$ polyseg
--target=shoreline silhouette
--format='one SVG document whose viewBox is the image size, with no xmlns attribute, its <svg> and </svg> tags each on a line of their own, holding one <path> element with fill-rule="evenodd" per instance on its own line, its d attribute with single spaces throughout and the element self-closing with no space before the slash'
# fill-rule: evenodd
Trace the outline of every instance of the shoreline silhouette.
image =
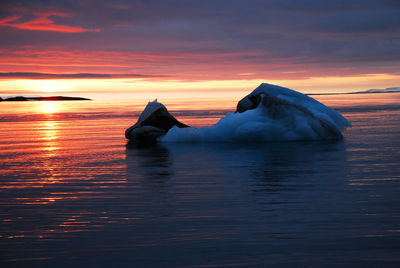
<svg viewBox="0 0 400 268">
<path fill-rule="evenodd" d="M 0 101 L 66 101 L 85 100 L 92 100 L 92 99 L 80 97 L 75 97 L 59 96 L 39 97 L 31 97 L 19 96 L 15 96 L 17 97 L 12 97 L 4 98 L 4 99 L 0 97 Z"/>
</svg>

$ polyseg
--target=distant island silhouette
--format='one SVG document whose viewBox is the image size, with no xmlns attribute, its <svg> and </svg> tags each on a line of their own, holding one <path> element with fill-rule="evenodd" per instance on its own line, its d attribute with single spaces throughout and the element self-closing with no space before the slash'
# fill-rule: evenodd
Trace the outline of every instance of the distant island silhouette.
<svg viewBox="0 0 400 268">
<path fill-rule="evenodd" d="M 379 89 L 371 89 L 363 91 L 350 92 L 338 93 L 315 93 L 305 94 L 308 95 L 333 95 L 352 94 L 359 94 L 378 93 L 399 93 L 400 91 L 400 87 L 391 87 L 393 88 Z"/>
<path fill-rule="evenodd" d="M 75 97 L 59 96 L 39 97 L 33 97 L 15 96 L 17 97 L 1 98 L 0 96 L 0 101 L 66 101 L 85 100 L 90 100 L 92 99 L 80 97 Z"/>
</svg>

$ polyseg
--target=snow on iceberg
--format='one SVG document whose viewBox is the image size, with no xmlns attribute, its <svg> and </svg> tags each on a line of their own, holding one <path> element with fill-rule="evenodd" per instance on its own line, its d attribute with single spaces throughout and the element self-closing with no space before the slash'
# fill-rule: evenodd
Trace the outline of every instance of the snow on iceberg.
<svg viewBox="0 0 400 268">
<path fill-rule="evenodd" d="M 214 125 L 210 127 L 204 127 L 198 128 L 188 127 L 182 123 L 169 120 L 174 123 L 168 125 L 169 128 L 159 135 L 155 135 L 157 140 L 164 142 L 258 142 L 281 141 L 317 140 L 330 139 L 341 139 L 343 130 L 351 125 L 342 115 L 312 98 L 303 94 L 287 88 L 263 83 L 251 93 L 238 102 L 237 108 L 235 113 L 229 113 Z M 151 131 L 146 133 L 152 136 Z"/>
</svg>

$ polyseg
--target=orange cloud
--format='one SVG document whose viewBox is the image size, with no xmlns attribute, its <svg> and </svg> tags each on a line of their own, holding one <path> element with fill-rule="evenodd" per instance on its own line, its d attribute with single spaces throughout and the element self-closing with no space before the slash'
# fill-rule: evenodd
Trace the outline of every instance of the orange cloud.
<svg viewBox="0 0 400 268">
<path fill-rule="evenodd" d="M 253 51 L 216 53 L 212 52 L 169 52 L 109 51 L 85 50 L 68 50 L 61 47 L 50 50 L 41 50 L 35 49 L 30 46 L 24 46 L 16 50 L 10 49 L 0 49 L 0 76 L 0 80 L 19 79 L 23 78 L 28 79 L 85 79 L 89 77 L 99 79 L 134 78 L 149 81 L 179 81 L 192 82 L 216 80 L 246 80 L 269 81 L 275 80 L 284 81 L 288 87 L 295 88 L 293 83 L 301 81 L 320 86 L 324 81 L 328 83 L 327 77 L 338 77 L 349 78 L 347 82 L 354 87 L 354 83 L 350 83 L 352 77 L 363 77 L 367 74 L 386 73 L 391 74 L 388 69 L 378 66 L 364 67 L 363 69 L 338 66 L 331 62 L 331 69 L 325 68 L 319 64 L 291 64 L 289 60 L 270 57 L 267 61 L 261 52 Z M 339 85 L 337 89 L 347 88 L 337 80 L 329 80 L 330 85 Z M 379 88 L 397 86 L 398 83 L 388 84 L 386 79 L 381 86 L 373 86 Z M 317 77 L 323 77 L 321 81 L 309 80 Z M 372 81 L 369 76 L 364 81 Z M 140 74 L 140 77 L 131 74 Z M 357 88 L 364 89 L 369 87 Z"/>
<path fill-rule="evenodd" d="M 25 22 L 17 22 L 22 16 L 15 15 L 1 19 L 0 22 L 0 26 L 6 26 L 24 30 L 39 31 L 48 31 L 68 33 L 93 32 L 99 32 L 99 29 L 88 29 L 77 26 L 57 25 L 53 20 L 48 17 L 52 16 L 63 17 L 67 17 L 71 16 L 70 14 L 61 12 L 56 12 L 50 11 L 48 12 L 40 12 L 34 13 L 35 18 Z"/>
<path fill-rule="evenodd" d="M 7 18 L 0 19 L 0 25 L 5 26 L 9 26 L 7 25 L 10 21 L 11 22 L 18 20 L 20 17 L 21 16 L 14 15 L 13 16 L 5 17 Z"/>
</svg>

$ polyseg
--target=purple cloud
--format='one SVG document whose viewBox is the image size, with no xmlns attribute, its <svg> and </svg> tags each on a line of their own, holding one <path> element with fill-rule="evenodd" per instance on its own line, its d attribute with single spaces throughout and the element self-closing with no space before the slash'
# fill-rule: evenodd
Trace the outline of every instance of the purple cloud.
<svg viewBox="0 0 400 268">
<path fill-rule="evenodd" d="M 151 75 L 135 74 L 109 74 L 87 73 L 80 73 L 64 74 L 46 73 L 24 72 L 8 72 L 6 73 L 0 73 L 0 79 L 102 79 L 125 78 L 146 78 L 167 77 L 162 75 L 156 76 Z"/>
<path fill-rule="evenodd" d="M 327 1 L 313 0 L 295 1 L 283 0 L 215 1 L 211 0 L 197 1 L 169 0 L 130 1 L 126 0 L 115 1 L 89 0 L 82 1 L 18 0 L 9 1 L 5 0 L 2 5 L 4 11 L 0 21 L 5 20 L 7 25 L 0 28 L 1 39 L 0 50 L 26 50 L 28 44 L 30 49 L 41 50 L 56 49 L 63 50 L 121 52 L 154 55 L 153 66 L 149 66 L 149 59 L 127 58 L 127 62 L 131 61 L 135 65 L 129 70 L 136 70 L 141 61 L 146 61 L 146 70 L 140 69 L 139 73 L 150 73 L 154 70 L 179 69 L 185 64 L 185 72 L 196 71 L 198 61 L 215 63 L 215 55 L 230 53 L 234 56 L 229 60 L 225 57 L 225 61 L 232 64 L 249 66 L 262 72 L 268 72 L 272 61 L 276 63 L 285 62 L 286 70 L 297 68 L 300 63 L 304 67 L 317 64 L 319 69 L 346 68 L 350 66 L 361 73 L 372 66 L 380 66 L 381 71 L 394 72 L 400 63 L 400 3 L 394 0 L 337 0 Z M 83 31 L 73 34 L 60 32 L 28 31 L 9 26 L 24 21 L 6 21 L 25 12 L 31 14 L 74 14 L 74 16 L 47 16 L 56 25 L 67 25 L 73 29 L 98 29 L 102 32 Z M 181 53 L 187 56 L 174 62 L 159 62 L 157 56 L 169 53 Z M 252 52 L 259 57 L 248 57 Z M 209 57 L 202 57 L 203 54 L 213 55 Z M 2 67 L 3 72 L 11 71 Z M 33 18 L 26 18 L 27 22 Z"/>
</svg>

